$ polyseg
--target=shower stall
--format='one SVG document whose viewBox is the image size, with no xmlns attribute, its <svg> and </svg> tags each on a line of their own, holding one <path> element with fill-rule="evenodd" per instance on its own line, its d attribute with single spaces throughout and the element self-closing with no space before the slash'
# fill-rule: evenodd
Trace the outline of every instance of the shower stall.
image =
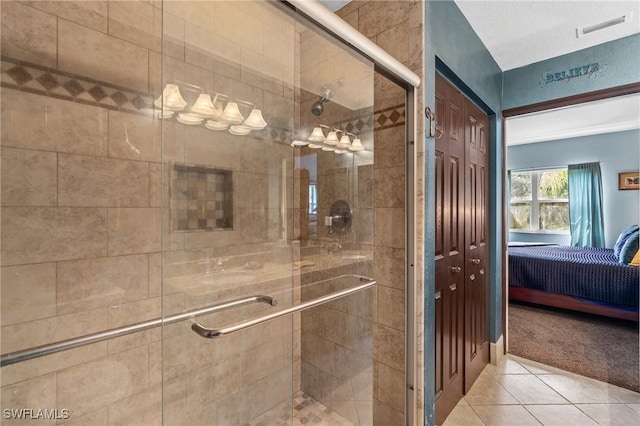
<svg viewBox="0 0 640 426">
<path fill-rule="evenodd" d="M 368 57 L 353 49 L 290 3 L 259 1 L 109 1 L 2 2 L 1 73 L 1 226 L 2 424 L 47 420 L 41 424 L 138 425 L 286 425 L 312 423 L 336 425 L 404 424 L 413 409 L 413 366 L 406 349 L 412 342 L 408 257 L 406 179 L 410 171 L 407 137 L 413 131 L 408 89 Z"/>
</svg>

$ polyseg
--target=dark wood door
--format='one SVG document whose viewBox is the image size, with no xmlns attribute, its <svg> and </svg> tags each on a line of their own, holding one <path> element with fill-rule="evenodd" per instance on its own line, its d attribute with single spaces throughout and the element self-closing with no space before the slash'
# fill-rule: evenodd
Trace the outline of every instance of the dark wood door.
<svg viewBox="0 0 640 426">
<path fill-rule="evenodd" d="M 488 229 L 488 117 L 470 101 L 465 98 L 465 164 L 466 168 L 465 181 L 465 257 L 465 338 L 464 349 L 465 393 L 468 391 L 489 361 L 488 322 L 488 285 L 487 281 L 488 257 L 487 237 Z"/>
<path fill-rule="evenodd" d="M 464 198 L 464 156 L 465 152 L 464 135 L 464 99 L 462 95 L 438 75 L 436 79 L 436 115 L 442 135 L 436 139 L 435 168 L 436 228 L 435 272 L 436 276 L 435 292 L 436 336 L 435 348 L 436 354 L 436 424 L 441 424 L 463 395 L 464 338 L 464 300 L 465 268 L 464 223 L 465 219 Z"/>
</svg>

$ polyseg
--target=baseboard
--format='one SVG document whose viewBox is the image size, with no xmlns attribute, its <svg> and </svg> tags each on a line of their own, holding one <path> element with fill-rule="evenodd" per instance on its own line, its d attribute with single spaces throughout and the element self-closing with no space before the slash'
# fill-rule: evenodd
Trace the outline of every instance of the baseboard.
<svg viewBox="0 0 640 426">
<path fill-rule="evenodd" d="M 490 361 L 492 365 L 496 365 L 500 362 L 503 357 L 505 352 L 504 349 L 504 344 L 503 335 L 501 335 L 498 340 L 494 343 L 490 343 Z"/>
</svg>

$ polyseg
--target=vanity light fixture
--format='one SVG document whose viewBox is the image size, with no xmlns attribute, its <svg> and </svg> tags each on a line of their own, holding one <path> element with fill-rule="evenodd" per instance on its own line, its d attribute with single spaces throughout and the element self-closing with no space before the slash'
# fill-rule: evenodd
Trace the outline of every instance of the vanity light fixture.
<svg viewBox="0 0 640 426">
<path fill-rule="evenodd" d="M 264 129 L 267 125 L 267 123 L 264 119 L 262 115 L 261 110 L 253 108 L 250 113 L 246 120 L 244 120 L 243 125 L 248 128 L 252 130 L 260 130 Z"/>
<path fill-rule="evenodd" d="M 357 136 L 353 141 L 353 142 L 349 148 L 350 151 L 358 152 L 359 151 L 364 151 L 365 149 L 361 141 Z"/>
<path fill-rule="evenodd" d="M 212 101 L 211 96 L 207 93 L 201 93 L 198 97 L 194 105 L 190 109 L 191 113 L 196 114 L 202 116 L 206 118 L 216 118 L 220 115 L 221 111 L 216 107 L 214 101 Z"/>
<path fill-rule="evenodd" d="M 330 145 L 334 145 L 332 146 L 338 145 L 339 141 L 337 135 L 338 130 L 334 129 L 329 132 L 329 133 L 324 141 L 325 144 Z"/>
<path fill-rule="evenodd" d="M 244 116 L 242 115 L 236 102 L 228 102 L 222 114 L 219 118 L 220 121 L 230 124 L 241 124 L 244 120 Z"/>
<path fill-rule="evenodd" d="M 308 138 L 309 141 L 314 142 L 321 142 L 325 141 L 325 136 L 321 127 L 317 126 L 316 128 L 315 126 L 311 134 Z"/>
<path fill-rule="evenodd" d="M 352 134 L 345 131 L 338 144 L 339 148 L 348 150 L 351 146 L 351 141 L 349 137 L 350 136 L 356 136 Z"/>
<path fill-rule="evenodd" d="M 159 119 L 168 119 L 175 116 L 175 112 L 183 111 L 187 106 L 188 102 L 183 98 L 180 92 L 180 86 L 188 90 L 199 93 L 195 102 L 188 111 L 177 115 L 177 122 L 188 125 L 201 125 L 204 121 L 204 127 L 210 130 L 224 130 L 229 129 L 230 134 L 239 135 L 245 135 L 254 130 L 263 130 L 268 124 L 264 119 L 261 109 L 255 108 L 255 104 L 240 100 L 232 101 L 228 95 L 210 91 L 189 83 L 176 80 L 175 83 L 166 84 L 161 96 L 154 101 L 154 105 L 161 110 L 154 114 Z M 240 105 L 248 110 L 249 114 L 246 120 L 240 109 Z M 227 101 L 226 106 L 222 108 L 223 102 L 220 98 Z"/>
<path fill-rule="evenodd" d="M 177 111 L 182 111 L 187 105 L 187 103 L 181 95 L 179 87 L 175 84 L 167 84 L 163 90 L 163 94 L 158 98 L 154 101 L 154 105 L 159 108 L 164 110 Z"/>
</svg>

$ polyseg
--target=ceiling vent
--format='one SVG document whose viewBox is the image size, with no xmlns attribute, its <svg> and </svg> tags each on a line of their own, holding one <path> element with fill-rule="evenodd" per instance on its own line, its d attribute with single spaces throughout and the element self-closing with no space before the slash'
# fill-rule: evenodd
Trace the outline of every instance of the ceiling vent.
<svg viewBox="0 0 640 426">
<path fill-rule="evenodd" d="M 589 26 L 576 28 L 576 34 L 578 38 L 582 37 L 594 32 L 617 25 L 631 22 L 632 15 L 632 11 L 625 14 L 625 15 L 618 17 L 596 24 Z"/>
</svg>

